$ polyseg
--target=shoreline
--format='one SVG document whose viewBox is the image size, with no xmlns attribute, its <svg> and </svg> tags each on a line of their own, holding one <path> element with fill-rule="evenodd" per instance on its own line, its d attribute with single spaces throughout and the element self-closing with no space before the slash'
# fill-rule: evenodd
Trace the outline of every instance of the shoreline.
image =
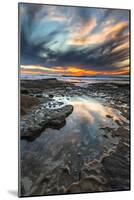
<svg viewBox="0 0 134 200">
<path fill-rule="evenodd" d="M 129 190 L 130 186 L 129 182 L 130 178 L 129 170 L 130 166 L 129 159 L 129 154 L 130 150 L 129 143 L 129 95 L 129 84 L 105 83 L 97 83 L 89 84 L 85 87 L 77 86 L 75 84 L 57 80 L 57 79 L 50 80 L 26 81 L 21 81 L 21 95 L 29 96 L 32 98 L 37 99 L 38 103 L 27 109 L 25 114 L 21 116 L 21 122 L 26 130 L 27 130 L 24 138 L 22 129 L 21 151 L 22 163 L 23 168 L 22 173 L 21 182 L 23 190 L 22 192 L 23 196 L 34 195 L 46 195 L 55 193 L 58 194 L 86 192 L 108 191 Z M 94 150 L 91 154 L 90 149 L 93 143 L 89 144 L 91 139 L 88 134 L 88 130 L 92 132 L 94 130 L 100 130 L 96 132 L 98 139 L 106 143 L 102 149 L 100 148 L 101 157 L 95 156 L 98 150 L 93 146 Z M 81 139 L 77 139 L 78 133 L 71 128 L 72 134 L 69 130 L 72 121 L 72 128 L 74 125 L 77 118 L 78 120 L 77 113 L 81 112 L 80 116 L 84 115 L 76 125 L 79 124 L 84 119 L 82 127 L 84 128 L 80 135 Z M 86 128 L 88 107 L 89 109 L 89 114 L 92 113 L 91 120 L 93 116 L 95 120 L 96 120 L 93 127 L 89 125 L 89 129 Z M 36 172 L 30 167 L 34 162 L 34 155 L 39 154 L 42 158 L 36 158 L 36 161 L 41 168 Z M 107 122 L 104 127 L 100 124 L 103 129 L 96 129 L 96 123 L 103 123 L 102 119 L 98 116 L 100 112 L 104 113 L 104 120 Z M 70 103 L 70 107 L 66 114 L 66 105 L 63 101 Z M 46 122 L 46 117 L 48 117 L 49 121 L 54 122 L 48 126 Z M 32 133 L 32 138 L 29 142 L 26 137 Z M 38 151 L 38 142 L 44 151 Z M 42 127 L 38 133 L 38 129 L 39 121 Z M 65 158 L 64 153 L 71 156 L 70 158 Z M 52 149 L 47 149 L 51 143 L 53 144 Z M 73 140 L 76 143 L 72 144 L 70 138 L 74 137 Z M 31 183 L 29 188 L 27 188 L 27 181 Z M 37 111 L 36 120 L 33 114 L 33 113 Z M 64 133 L 67 139 L 62 140 Z M 48 152 L 48 155 L 43 155 L 42 152 Z M 88 159 L 93 154 L 94 159 Z M 67 140 L 70 146 L 66 147 L 66 145 Z M 31 169 L 31 174 L 29 177 L 28 173 Z M 29 163 L 28 158 L 31 160 L 31 164 Z M 99 113 L 95 116 L 94 112 Z M 80 141 L 81 145 L 77 147 Z M 27 156 L 26 152 L 31 154 Z M 49 168 L 47 167 L 47 163 L 49 163 Z M 59 181 L 56 184 L 57 177 Z M 54 187 L 55 183 L 58 187 Z M 79 165 L 76 161 L 79 160 Z M 75 153 L 77 149 L 79 152 Z M 53 121 L 53 115 L 55 120 Z M 42 170 L 45 169 L 44 173 Z M 44 187 L 42 184 L 43 181 Z"/>
</svg>

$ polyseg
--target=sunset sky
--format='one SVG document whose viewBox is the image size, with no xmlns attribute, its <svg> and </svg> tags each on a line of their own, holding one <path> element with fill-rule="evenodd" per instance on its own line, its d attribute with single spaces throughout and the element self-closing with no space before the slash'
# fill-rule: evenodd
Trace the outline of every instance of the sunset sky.
<svg viewBox="0 0 134 200">
<path fill-rule="evenodd" d="M 19 3 L 20 27 L 20 74 L 26 76 L 46 75 L 59 76 L 65 75 L 70 76 L 82 76 L 105 75 L 125 75 L 129 74 L 129 10 L 102 9 L 94 8 L 75 7 L 55 6 L 51 6 L 35 4 L 31 4 Z"/>
</svg>

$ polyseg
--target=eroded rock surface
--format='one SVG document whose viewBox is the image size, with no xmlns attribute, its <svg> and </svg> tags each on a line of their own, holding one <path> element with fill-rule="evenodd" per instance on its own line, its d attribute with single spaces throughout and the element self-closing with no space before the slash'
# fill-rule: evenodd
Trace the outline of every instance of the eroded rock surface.
<svg viewBox="0 0 134 200">
<path fill-rule="evenodd" d="M 30 113 L 26 115 L 21 118 L 20 126 L 21 136 L 22 139 L 27 139 L 32 140 L 34 139 L 41 134 L 41 132 L 45 130 L 46 128 L 50 128 L 59 129 L 65 125 L 66 121 L 66 117 L 70 114 L 71 114 L 73 110 L 73 106 L 71 105 L 67 105 L 59 109 L 52 110 L 48 109 L 46 109 L 42 104 L 37 107 L 33 109 Z"/>
<path fill-rule="evenodd" d="M 47 81 L 43 80 L 38 82 L 33 83 L 33 81 L 22 81 L 22 93 L 31 97 L 35 97 L 39 100 L 39 104 L 35 105 L 29 112 L 21 117 L 21 196 L 38 195 L 61 194 L 71 193 L 124 190 L 130 190 L 130 144 L 129 121 L 129 84 L 101 83 L 90 84 L 86 87 L 82 87 L 54 80 Z M 94 106 L 91 101 L 90 108 L 84 101 L 80 108 L 78 105 L 76 101 L 76 107 L 72 105 L 65 105 L 64 98 L 68 101 L 75 96 L 79 97 L 84 96 L 85 99 L 90 98 L 95 99 L 101 103 Z M 58 101 L 54 100 L 58 97 Z"/>
</svg>

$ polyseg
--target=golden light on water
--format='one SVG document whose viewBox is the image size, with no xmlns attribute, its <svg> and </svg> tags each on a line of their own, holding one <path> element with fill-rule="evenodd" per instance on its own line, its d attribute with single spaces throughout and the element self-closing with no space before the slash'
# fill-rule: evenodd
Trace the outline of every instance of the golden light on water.
<svg viewBox="0 0 134 200">
<path fill-rule="evenodd" d="M 87 99 L 82 101 L 82 97 L 80 100 L 72 101 L 72 105 L 73 105 L 75 109 L 74 108 L 74 113 L 80 121 L 83 120 L 89 122 L 87 123 L 94 125 L 92 124 L 96 123 L 96 120 L 102 121 L 105 125 L 108 121 L 108 118 L 113 120 L 113 121 L 117 120 L 121 122 L 121 121 L 125 119 L 114 109 L 110 107 L 105 106 L 99 102 L 95 100 L 95 101 L 89 99 L 88 101 Z"/>
</svg>

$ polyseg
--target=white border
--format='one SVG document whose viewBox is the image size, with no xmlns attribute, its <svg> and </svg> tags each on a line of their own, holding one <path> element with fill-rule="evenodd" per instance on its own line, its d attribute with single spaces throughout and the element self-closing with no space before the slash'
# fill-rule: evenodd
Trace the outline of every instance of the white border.
<svg viewBox="0 0 134 200">
<path fill-rule="evenodd" d="M 0 8 L 0 54 L 1 52 L 0 61 L 0 91 L 1 95 L 0 99 L 1 101 L 0 106 L 0 136 L 1 134 L 0 141 L 0 200 L 10 200 L 18 198 L 16 195 L 18 183 L 18 158 L 17 160 L 18 152 L 18 85 L 17 81 L 18 77 L 17 75 L 18 67 L 17 69 L 18 57 L 18 23 L 18 0 L 5 0 L 1 1 Z M 131 52 L 134 53 L 134 46 L 133 48 L 134 40 L 133 38 L 134 34 L 134 1 L 130 0 L 70 0 L 35 0 L 19 1 L 22 2 L 45 3 L 47 4 L 74 5 L 94 7 L 98 7 L 119 8 L 131 9 L 131 32 L 132 38 L 131 45 Z M 132 199 L 133 194 L 134 182 L 132 178 L 131 191 L 123 192 L 98 193 L 86 194 L 57 196 L 43 197 L 33 197 L 36 199 L 44 198 L 49 199 L 66 199 L 64 200 L 73 199 L 82 199 L 86 200 L 90 198 L 94 200 L 101 199 L 105 200 L 120 199 L 124 200 L 128 199 Z M 132 172 L 130 177 L 134 177 L 133 169 L 134 165 L 133 153 L 134 151 L 134 143 L 133 145 L 134 138 L 133 134 L 134 132 L 133 121 L 134 109 L 131 105 L 132 116 L 131 123 L 132 124 L 131 131 L 132 132 L 131 137 L 131 158 Z M 133 88 L 134 84 L 133 69 L 133 56 L 131 56 L 131 71 L 132 77 L 131 96 L 134 96 Z M 132 99 L 132 105 L 133 103 L 133 97 Z M 28 198 L 29 200 L 34 198 Z"/>
</svg>

